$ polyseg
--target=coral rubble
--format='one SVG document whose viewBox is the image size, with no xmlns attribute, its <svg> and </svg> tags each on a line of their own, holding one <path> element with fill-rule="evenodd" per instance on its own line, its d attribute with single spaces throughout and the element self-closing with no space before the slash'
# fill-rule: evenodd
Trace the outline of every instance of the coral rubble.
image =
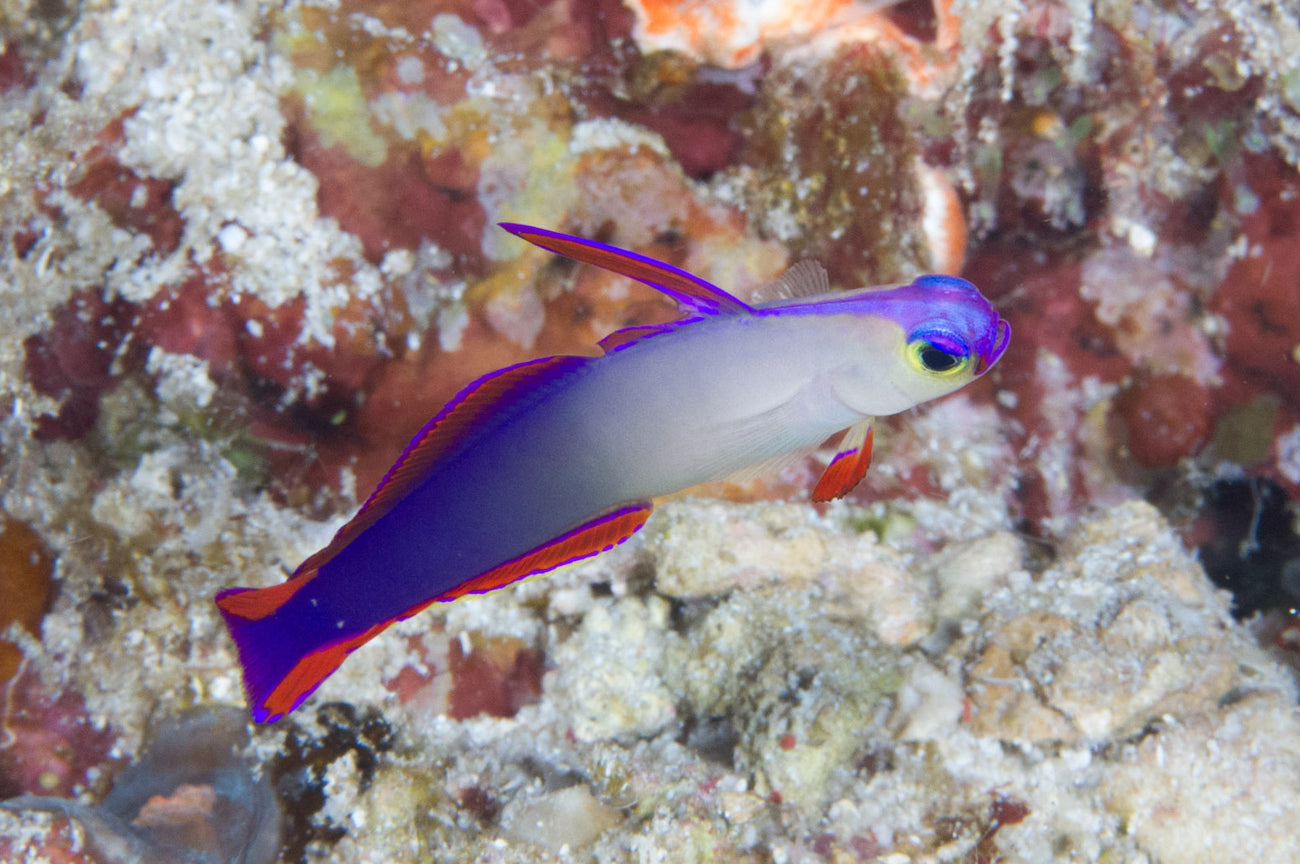
<svg viewBox="0 0 1300 864">
<path fill-rule="evenodd" d="M 1300 315 L 1295 248 L 1300 227 L 1300 26 L 1291 8 L 1240 2 L 812 2 L 657 0 L 449 0 L 445 2 L 122 0 L 78 4 L 16 0 L 0 7 L 0 394 L 0 857 L 17 860 L 464 861 L 1272 861 L 1291 854 L 1300 748 L 1295 670 L 1300 667 Z M 274 726 L 244 730 L 237 662 L 210 600 L 221 587 L 275 584 L 326 541 L 430 415 L 471 379 L 541 354 L 588 353 L 612 330 L 670 320 L 674 308 L 652 290 L 519 244 L 494 224 L 508 219 L 582 234 L 664 259 L 747 297 L 802 257 L 823 260 L 836 289 L 957 271 L 979 284 L 1015 329 L 1011 348 L 995 371 L 956 396 L 876 425 L 876 465 L 846 503 L 806 502 L 826 454 L 667 501 L 639 537 L 602 558 L 407 620 L 361 651 L 300 710 Z"/>
</svg>

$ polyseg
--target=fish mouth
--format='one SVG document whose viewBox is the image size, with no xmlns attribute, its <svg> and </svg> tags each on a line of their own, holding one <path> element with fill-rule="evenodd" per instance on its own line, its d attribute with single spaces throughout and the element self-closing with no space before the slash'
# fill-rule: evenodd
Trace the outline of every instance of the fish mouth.
<svg viewBox="0 0 1300 864">
<path fill-rule="evenodd" d="M 1011 332 L 1010 324 L 1004 319 L 999 318 L 996 328 L 992 346 L 986 351 L 979 353 L 974 374 L 977 377 L 983 374 L 997 362 L 1005 351 L 1009 343 Z"/>
</svg>

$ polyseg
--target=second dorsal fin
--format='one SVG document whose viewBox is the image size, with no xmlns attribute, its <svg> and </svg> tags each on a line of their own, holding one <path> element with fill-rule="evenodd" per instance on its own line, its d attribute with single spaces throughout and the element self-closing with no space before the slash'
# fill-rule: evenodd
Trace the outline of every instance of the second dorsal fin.
<svg viewBox="0 0 1300 864">
<path fill-rule="evenodd" d="M 599 340 L 598 344 L 606 354 L 610 354 L 629 346 L 644 339 L 670 332 L 683 322 L 677 321 L 667 323 L 633 326 L 614 331 Z"/>
<path fill-rule="evenodd" d="M 502 228 L 537 246 L 584 263 L 591 264 L 641 282 L 661 291 L 692 311 L 705 315 L 751 313 L 752 308 L 720 288 L 684 270 L 642 255 L 600 242 L 515 223 L 499 223 Z"/>
<path fill-rule="evenodd" d="M 438 460 L 458 446 L 489 417 L 525 393 L 574 371 L 589 362 L 590 358 L 578 356 L 551 356 L 507 367 L 484 376 L 463 389 L 415 436 L 354 517 L 341 527 L 329 544 L 305 560 L 295 571 L 295 575 L 306 574 L 322 566 L 386 513 L 425 479 Z"/>
</svg>

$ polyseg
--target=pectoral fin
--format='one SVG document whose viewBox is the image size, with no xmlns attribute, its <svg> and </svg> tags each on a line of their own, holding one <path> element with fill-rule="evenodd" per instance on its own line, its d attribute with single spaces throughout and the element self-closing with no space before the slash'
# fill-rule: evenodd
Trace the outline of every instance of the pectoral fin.
<svg viewBox="0 0 1300 864">
<path fill-rule="evenodd" d="M 823 502 L 842 497 L 847 494 L 863 479 L 870 464 L 874 437 L 872 422 L 869 418 L 856 424 L 846 431 L 841 441 L 839 451 L 832 460 L 819 480 L 811 496 L 813 501 Z"/>
</svg>

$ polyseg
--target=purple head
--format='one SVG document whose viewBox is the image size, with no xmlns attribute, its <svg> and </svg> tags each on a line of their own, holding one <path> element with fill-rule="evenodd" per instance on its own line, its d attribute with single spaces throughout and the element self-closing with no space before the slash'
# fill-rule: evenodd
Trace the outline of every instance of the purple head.
<svg viewBox="0 0 1300 864">
<path fill-rule="evenodd" d="M 940 374 L 972 362 L 971 372 L 977 377 L 993 366 L 1006 350 L 1010 337 L 1010 326 L 972 283 L 958 277 L 942 275 L 922 275 L 907 285 L 883 288 L 866 288 L 834 295 L 822 295 L 812 302 L 774 304 L 767 314 L 836 314 L 849 311 L 889 318 L 899 324 L 919 366 Z"/>
<path fill-rule="evenodd" d="M 917 337 L 928 339 L 940 350 L 955 356 L 972 355 L 975 361 L 974 375 L 979 376 L 993 366 L 1006 350 L 1011 334 L 1010 324 L 998 315 L 992 305 L 971 282 L 958 277 L 942 275 L 923 275 L 908 285 L 891 291 L 898 294 L 898 311 L 905 314 L 897 318 L 909 334 L 909 341 Z"/>
</svg>

